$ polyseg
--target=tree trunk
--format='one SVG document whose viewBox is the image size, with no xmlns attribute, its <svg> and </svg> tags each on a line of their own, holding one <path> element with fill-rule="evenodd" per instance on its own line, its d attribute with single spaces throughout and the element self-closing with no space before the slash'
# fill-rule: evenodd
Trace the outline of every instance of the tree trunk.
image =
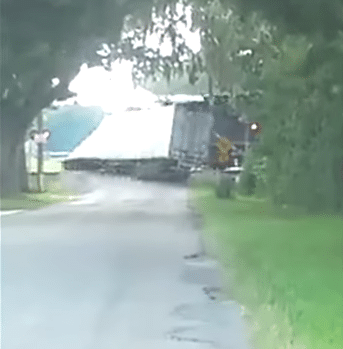
<svg viewBox="0 0 343 349">
<path fill-rule="evenodd" d="M 24 131 L 17 128 L 14 122 L 10 122 L 10 120 L 2 118 L 1 123 L 1 137 L 0 160 L 0 174 L 1 196 L 10 196 L 18 194 L 23 191 L 28 191 L 28 180 L 25 161 L 24 135 Z"/>
<path fill-rule="evenodd" d="M 28 173 L 26 165 L 26 161 L 25 144 L 24 145 L 25 139 L 23 139 L 22 143 L 19 147 L 18 154 L 18 159 L 19 173 L 20 179 L 19 177 L 20 183 L 20 188 L 21 192 L 29 192 Z"/>
</svg>

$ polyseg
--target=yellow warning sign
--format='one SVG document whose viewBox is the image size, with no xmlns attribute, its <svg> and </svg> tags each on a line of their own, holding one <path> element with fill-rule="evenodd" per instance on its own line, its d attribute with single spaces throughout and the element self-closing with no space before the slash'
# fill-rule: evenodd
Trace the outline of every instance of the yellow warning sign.
<svg viewBox="0 0 343 349">
<path fill-rule="evenodd" d="M 218 158 L 220 162 L 225 162 L 229 161 L 229 153 L 232 149 L 232 145 L 231 141 L 227 138 L 225 137 L 221 137 L 216 144 L 218 148 Z"/>
</svg>

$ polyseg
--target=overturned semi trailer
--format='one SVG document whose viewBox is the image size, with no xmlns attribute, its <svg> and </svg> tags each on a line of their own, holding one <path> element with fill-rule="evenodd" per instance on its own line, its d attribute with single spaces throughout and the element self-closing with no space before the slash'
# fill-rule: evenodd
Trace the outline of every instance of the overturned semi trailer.
<svg viewBox="0 0 343 349">
<path fill-rule="evenodd" d="M 121 113 L 106 116 L 98 128 L 72 152 L 64 162 L 64 169 L 75 171 L 95 171 L 103 174 L 120 175 L 125 175 L 141 179 L 152 180 L 166 180 L 175 181 L 186 180 L 190 172 L 188 167 L 183 165 L 185 159 L 182 152 L 181 144 L 187 144 L 188 155 L 198 158 L 201 151 L 208 144 L 211 125 L 207 114 L 205 122 L 205 114 L 199 114 L 198 125 L 195 117 L 190 117 L 179 112 L 179 106 L 174 103 L 157 103 L 149 108 L 142 109 L 136 108 L 131 108 Z"/>
<path fill-rule="evenodd" d="M 123 112 L 106 116 L 98 128 L 72 152 L 63 164 L 66 170 L 95 171 L 105 174 L 130 176 L 141 179 L 162 180 L 171 180 L 175 181 L 187 179 L 194 168 L 204 165 L 210 166 L 216 163 L 216 142 L 220 136 L 224 136 L 234 140 L 237 145 L 232 155 L 237 157 L 243 153 L 238 149 L 249 140 L 245 137 L 247 126 L 237 121 L 237 115 L 227 106 L 212 107 L 202 96 L 173 96 L 152 105 L 148 108 L 130 108 Z M 222 164 L 224 169 L 232 163 Z"/>
</svg>

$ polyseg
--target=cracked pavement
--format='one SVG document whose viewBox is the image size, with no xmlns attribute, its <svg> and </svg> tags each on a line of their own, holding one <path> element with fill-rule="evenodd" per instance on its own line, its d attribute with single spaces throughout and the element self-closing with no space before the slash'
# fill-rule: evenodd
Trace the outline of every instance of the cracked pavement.
<svg viewBox="0 0 343 349">
<path fill-rule="evenodd" d="M 187 204 L 187 186 L 133 181 L 124 178 L 104 177 L 89 175 L 83 183 L 74 173 L 69 175 L 77 185 L 87 185 L 83 198 L 77 202 L 60 204 L 39 210 L 2 217 L 2 349 L 192 349 L 214 348 L 223 349 L 248 349 L 245 327 L 237 303 L 220 303 L 215 295 L 221 284 L 219 269 L 216 263 L 204 258 L 195 219 Z"/>
</svg>

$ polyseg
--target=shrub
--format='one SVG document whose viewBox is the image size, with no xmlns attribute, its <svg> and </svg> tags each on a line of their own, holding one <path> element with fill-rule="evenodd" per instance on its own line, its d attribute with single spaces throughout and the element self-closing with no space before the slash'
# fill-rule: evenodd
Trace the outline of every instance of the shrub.
<svg viewBox="0 0 343 349">
<path fill-rule="evenodd" d="M 219 183 L 220 184 L 217 184 L 215 189 L 216 191 L 216 196 L 219 198 L 233 198 L 233 194 L 232 191 L 235 183 L 231 177 L 221 177 Z"/>
</svg>

